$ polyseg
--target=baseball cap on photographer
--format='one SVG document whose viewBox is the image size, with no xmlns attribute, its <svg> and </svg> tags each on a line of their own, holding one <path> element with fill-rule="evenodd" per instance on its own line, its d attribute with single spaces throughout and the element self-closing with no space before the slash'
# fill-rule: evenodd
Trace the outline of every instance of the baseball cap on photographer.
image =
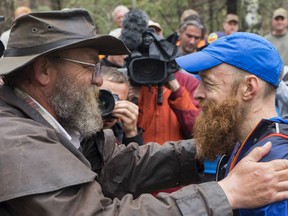
<svg viewBox="0 0 288 216">
<path fill-rule="evenodd" d="M 176 61 L 179 66 L 188 72 L 196 74 L 200 71 L 214 67 L 222 63 L 226 63 L 246 71 L 277 87 L 280 82 L 280 77 L 283 67 L 283 63 L 276 49 L 269 41 L 258 35 L 251 33 L 237 32 L 220 38 L 209 45 L 201 51 L 176 58 Z"/>
</svg>

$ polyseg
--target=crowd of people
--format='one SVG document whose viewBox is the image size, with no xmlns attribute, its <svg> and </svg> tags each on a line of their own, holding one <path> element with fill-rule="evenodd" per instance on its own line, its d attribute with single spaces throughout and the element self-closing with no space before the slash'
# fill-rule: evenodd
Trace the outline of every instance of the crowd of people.
<svg viewBox="0 0 288 216">
<path fill-rule="evenodd" d="M 19 8 L 9 32 L 7 45 L 1 47 L 0 70 L 0 133 L 2 138 L 0 142 L 0 215 L 48 215 L 192 215 L 288 215 L 288 209 L 288 121 L 286 117 L 288 97 L 286 55 L 287 11 L 281 7 L 272 14 L 271 33 L 264 37 L 251 33 L 239 32 L 239 17 L 235 14 L 227 14 L 224 19 L 223 29 L 209 34 L 206 30 L 204 21 L 196 10 L 188 9 L 182 13 L 177 31 L 164 39 L 161 24 L 152 21 L 143 10 L 129 10 L 125 5 L 118 5 L 111 13 L 118 27 L 105 35 L 96 34 L 95 25 L 89 13 L 84 9 L 67 9 L 59 11 L 33 12 L 28 8 Z M 117 97 L 111 116 L 104 118 L 101 112 L 100 90 L 106 90 Z M 212 176 L 205 173 L 205 161 L 216 160 L 218 165 Z M 136 17 L 136 23 L 128 23 Z"/>
</svg>

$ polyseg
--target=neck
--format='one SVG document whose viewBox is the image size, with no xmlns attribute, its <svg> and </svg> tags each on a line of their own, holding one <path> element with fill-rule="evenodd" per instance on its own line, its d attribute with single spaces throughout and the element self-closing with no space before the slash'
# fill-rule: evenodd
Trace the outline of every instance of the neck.
<svg viewBox="0 0 288 216">
<path fill-rule="evenodd" d="M 274 102 L 269 104 L 263 106 L 263 103 L 259 103 L 260 104 L 256 107 L 249 110 L 248 111 L 246 114 L 246 116 L 240 125 L 239 128 L 238 140 L 242 143 L 244 142 L 248 135 L 252 132 L 259 122 L 263 119 L 269 119 L 278 115 L 277 114 L 275 107 Z"/>
<path fill-rule="evenodd" d="M 277 36 L 281 36 L 285 34 L 286 34 L 287 30 L 286 28 L 282 30 L 274 30 L 272 31 L 272 35 Z"/>
<path fill-rule="evenodd" d="M 50 105 L 47 100 L 47 97 L 45 93 L 43 92 L 47 92 L 47 89 L 39 88 L 32 85 L 27 85 L 29 86 L 22 86 L 18 88 L 25 92 L 41 105 L 44 108 L 58 121 L 57 115 L 56 114 L 54 110 Z"/>
</svg>

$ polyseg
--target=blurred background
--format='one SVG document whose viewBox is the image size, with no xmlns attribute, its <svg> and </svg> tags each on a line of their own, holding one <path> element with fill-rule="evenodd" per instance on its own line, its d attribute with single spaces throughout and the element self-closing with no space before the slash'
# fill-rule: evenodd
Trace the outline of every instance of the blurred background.
<svg viewBox="0 0 288 216">
<path fill-rule="evenodd" d="M 14 8 L 21 6 L 29 6 L 33 11 L 56 10 L 67 8 L 86 8 L 91 14 L 95 22 L 98 33 L 105 34 L 117 27 L 112 17 L 111 13 L 116 6 L 122 4 L 126 6 L 130 9 L 136 8 L 144 10 L 150 17 L 154 21 L 158 22 L 163 27 L 163 33 L 165 37 L 169 35 L 176 30 L 180 20 L 181 13 L 188 8 L 198 11 L 204 21 L 208 33 L 214 31 L 221 31 L 224 17 L 226 13 L 234 13 L 238 15 L 240 19 L 240 31 L 252 32 L 264 35 L 268 33 L 270 29 L 270 23 L 273 11 L 277 8 L 282 7 L 288 10 L 288 0 L 278 0 L 274 1 L 268 0 L 180 0 L 125 0 L 121 1 L 113 0 L 0 0 L 0 15 L 5 17 L 5 21 L 0 23 L 0 33 L 10 28 L 10 26 L 14 16 Z"/>
</svg>

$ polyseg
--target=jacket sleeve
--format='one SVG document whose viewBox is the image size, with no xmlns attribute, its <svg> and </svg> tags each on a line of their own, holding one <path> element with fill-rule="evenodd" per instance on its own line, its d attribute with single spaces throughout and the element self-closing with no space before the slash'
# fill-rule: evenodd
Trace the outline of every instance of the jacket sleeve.
<svg viewBox="0 0 288 216">
<path fill-rule="evenodd" d="M 195 122 L 196 119 L 199 114 L 200 110 L 190 97 L 189 93 L 186 89 L 186 88 L 181 86 L 176 92 L 173 92 L 169 98 L 169 104 L 176 116 L 180 124 L 181 130 L 185 138 L 191 138 L 192 136 L 193 129 Z"/>
<path fill-rule="evenodd" d="M 196 153 L 194 139 L 175 142 L 167 142 L 162 145 L 155 143 L 148 143 L 142 146 L 140 146 L 135 143 L 131 143 L 127 146 L 123 145 L 114 145 L 113 148 L 108 148 L 109 145 L 104 145 L 103 158 L 104 165 L 99 176 L 99 181 L 102 186 L 102 189 L 105 196 L 122 198 L 125 194 L 130 193 L 135 197 L 139 196 L 140 194 L 165 188 L 199 182 L 198 161 L 195 157 Z M 110 139 L 109 135 L 106 139 Z"/>
<path fill-rule="evenodd" d="M 226 197 L 219 185 L 215 182 L 206 183 L 199 185 L 191 185 L 171 194 L 160 193 L 156 198 L 149 194 L 143 194 L 133 201 L 133 196 L 129 194 L 124 196 L 121 200 L 105 198 L 101 192 L 101 189 L 97 181 L 81 185 L 73 186 L 49 193 L 27 196 L 14 199 L 1 204 L 1 209 L 4 205 L 4 210 L 10 213 L 6 215 L 37 216 L 73 215 L 92 216 L 110 216 L 114 215 L 125 216 L 133 215 L 142 216 L 150 215 L 157 216 L 161 216 L 174 215 L 172 216 L 189 215 L 218 215 L 225 216 L 232 215 L 232 211 L 229 205 Z"/>
<path fill-rule="evenodd" d="M 195 77 L 190 74 L 182 72 L 183 71 L 179 71 L 175 73 L 175 77 L 180 84 L 180 88 L 176 91 L 171 94 L 169 98 L 169 104 L 176 116 L 180 124 L 182 133 L 185 138 L 191 138 L 195 121 L 200 112 L 200 108 L 199 108 L 198 103 L 194 98 L 194 93 L 199 83 L 199 82 Z"/>
</svg>

